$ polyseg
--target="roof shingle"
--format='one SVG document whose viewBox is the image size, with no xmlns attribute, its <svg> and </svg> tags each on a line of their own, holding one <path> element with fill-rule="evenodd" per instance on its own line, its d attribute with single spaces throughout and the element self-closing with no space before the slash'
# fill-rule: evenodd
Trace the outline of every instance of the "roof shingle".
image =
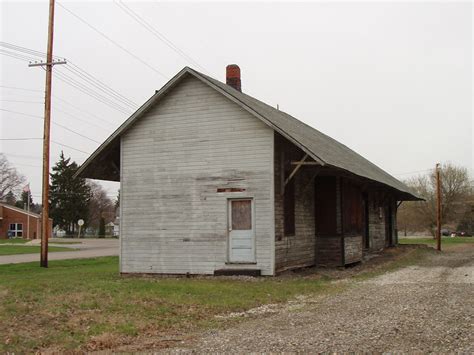
<svg viewBox="0 0 474 355">
<path fill-rule="evenodd" d="M 77 175 L 81 174 L 85 169 L 108 145 L 112 143 L 149 107 L 153 105 L 162 94 L 177 83 L 183 77 L 190 74 L 219 91 L 277 130 L 283 135 L 297 145 L 322 165 L 326 165 L 345 170 L 351 173 L 386 185 L 402 193 L 404 200 L 419 200 L 420 198 L 412 193 L 406 185 L 343 144 L 317 130 L 286 113 L 266 104 L 219 81 L 190 68 L 186 67 L 172 79 L 155 95 L 149 100 L 102 144 L 81 167 Z"/>
</svg>

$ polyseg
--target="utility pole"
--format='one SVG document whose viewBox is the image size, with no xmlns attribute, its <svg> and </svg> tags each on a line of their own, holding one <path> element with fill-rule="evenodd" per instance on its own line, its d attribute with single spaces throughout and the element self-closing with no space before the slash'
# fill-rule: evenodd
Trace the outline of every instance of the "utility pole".
<svg viewBox="0 0 474 355">
<path fill-rule="evenodd" d="M 41 253 L 40 266 L 47 268 L 48 266 L 48 247 L 49 225 L 49 171 L 50 149 L 50 132 L 51 110 L 52 71 L 53 65 L 58 64 L 65 64 L 67 61 L 53 61 L 53 45 L 54 23 L 54 12 L 55 0 L 50 0 L 49 5 L 49 18 L 48 31 L 47 54 L 46 63 L 30 63 L 29 67 L 42 66 L 46 67 L 45 97 L 44 118 L 43 151 L 42 208 L 41 244 Z"/>
<path fill-rule="evenodd" d="M 30 237 L 30 222 L 29 224 L 30 218 L 30 195 L 31 197 L 30 192 L 31 194 L 29 183 L 27 186 L 28 190 L 27 191 L 27 238 L 29 241 Z"/>
<path fill-rule="evenodd" d="M 441 252 L 441 212 L 442 214 L 441 207 L 441 188 L 440 167 L 440 163 L 436 164 L 436 179 L 437 201 L 437 230 L 436 234 L 437 240 L 437 250 Z"/>
</svg>

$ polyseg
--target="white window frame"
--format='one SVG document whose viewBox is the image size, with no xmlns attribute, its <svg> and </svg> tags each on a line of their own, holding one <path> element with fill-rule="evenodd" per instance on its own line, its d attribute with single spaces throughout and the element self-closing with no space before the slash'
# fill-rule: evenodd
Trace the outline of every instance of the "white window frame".
<svg viewBox="0 0 474 355">
<path fill-rule="evenodd" d="M 23 237 L 23 223 L 10 223 L 8 233 L 13 232 L 12 237 Z M 14 229 L 11 229 L 12 226 L 14 226 Z M 19 228 L 20 227 L 22 228 Z"/>
</svg>

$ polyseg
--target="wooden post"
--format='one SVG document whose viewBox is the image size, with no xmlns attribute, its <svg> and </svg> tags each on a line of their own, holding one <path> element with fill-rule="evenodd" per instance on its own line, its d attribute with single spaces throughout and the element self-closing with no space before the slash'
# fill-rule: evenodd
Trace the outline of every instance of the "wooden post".
<svg viewBox="0 0 474 355">
<path fill-rule="evenodd" d="M 52 78 L 53 56 L 53 44 L 54 22 L 54 10 L 55 0 L 50 0 L 49 5 L 49 14 L 48 37 L 47 49 L 46 70 L 45 98 L 44 119 L 43 153 L 43 170 L 42 193 L 42 222 L 41 245 L 41 259 L 40 263 L 41 267 L 48 267 L 48 247 L 49 225 L 49 169 L 50 147 L 50 131 L 51 109 L 51 92 Z"/>
<path fill-rule="evenodd" d="M 437 250 L 441 252 L 441 187 L 440 168 L 440 163 L 436 164 L 436 179 L 437 201 L 437 230 L 436 234 L 437 240 Z"/>
</svg>

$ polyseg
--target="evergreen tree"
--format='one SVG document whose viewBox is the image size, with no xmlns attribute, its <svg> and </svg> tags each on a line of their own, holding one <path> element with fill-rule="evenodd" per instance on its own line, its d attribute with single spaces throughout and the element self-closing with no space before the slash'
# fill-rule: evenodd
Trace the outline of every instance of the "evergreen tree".
<svg viewBox="0 0 474 355">
<path fill-rule="evenodd" d="M 15 206 L 16 202 L 16 198 L 13 192 L 10 190 L 5 196 L 5 200 L 6 204 L 13 206 Z"/>
<path fill-rule="evenodd" d="M 58 225 L 65 230 L 68 235 L 74 234 L 76 230 L 76 224 L 79 219 L 84 219 L 87 225 L 88 206 L 91 195 L 90 189 L 84 178 L 72 178 L 78 169 L 77 164 L 69 158 L 66 159 L 61 151 L 60 159 L 52 169 L 50 192 L 50 214 L 53 219 L 54 225 Z"/>
<path fill-rule="evenodd" d="M 27 191 L 23 191 L 21 194 L 20 200 L 16 201 L 15 206 L 19 208 L 26 209 L 27 209 L 27 205 L 28 197 L 29 193 Z M 34 208 L 32 207 L 34 206 L 32 198 L 30 194 L 29 203 L 30 211 L 33 211 Z"/>
</svg>

